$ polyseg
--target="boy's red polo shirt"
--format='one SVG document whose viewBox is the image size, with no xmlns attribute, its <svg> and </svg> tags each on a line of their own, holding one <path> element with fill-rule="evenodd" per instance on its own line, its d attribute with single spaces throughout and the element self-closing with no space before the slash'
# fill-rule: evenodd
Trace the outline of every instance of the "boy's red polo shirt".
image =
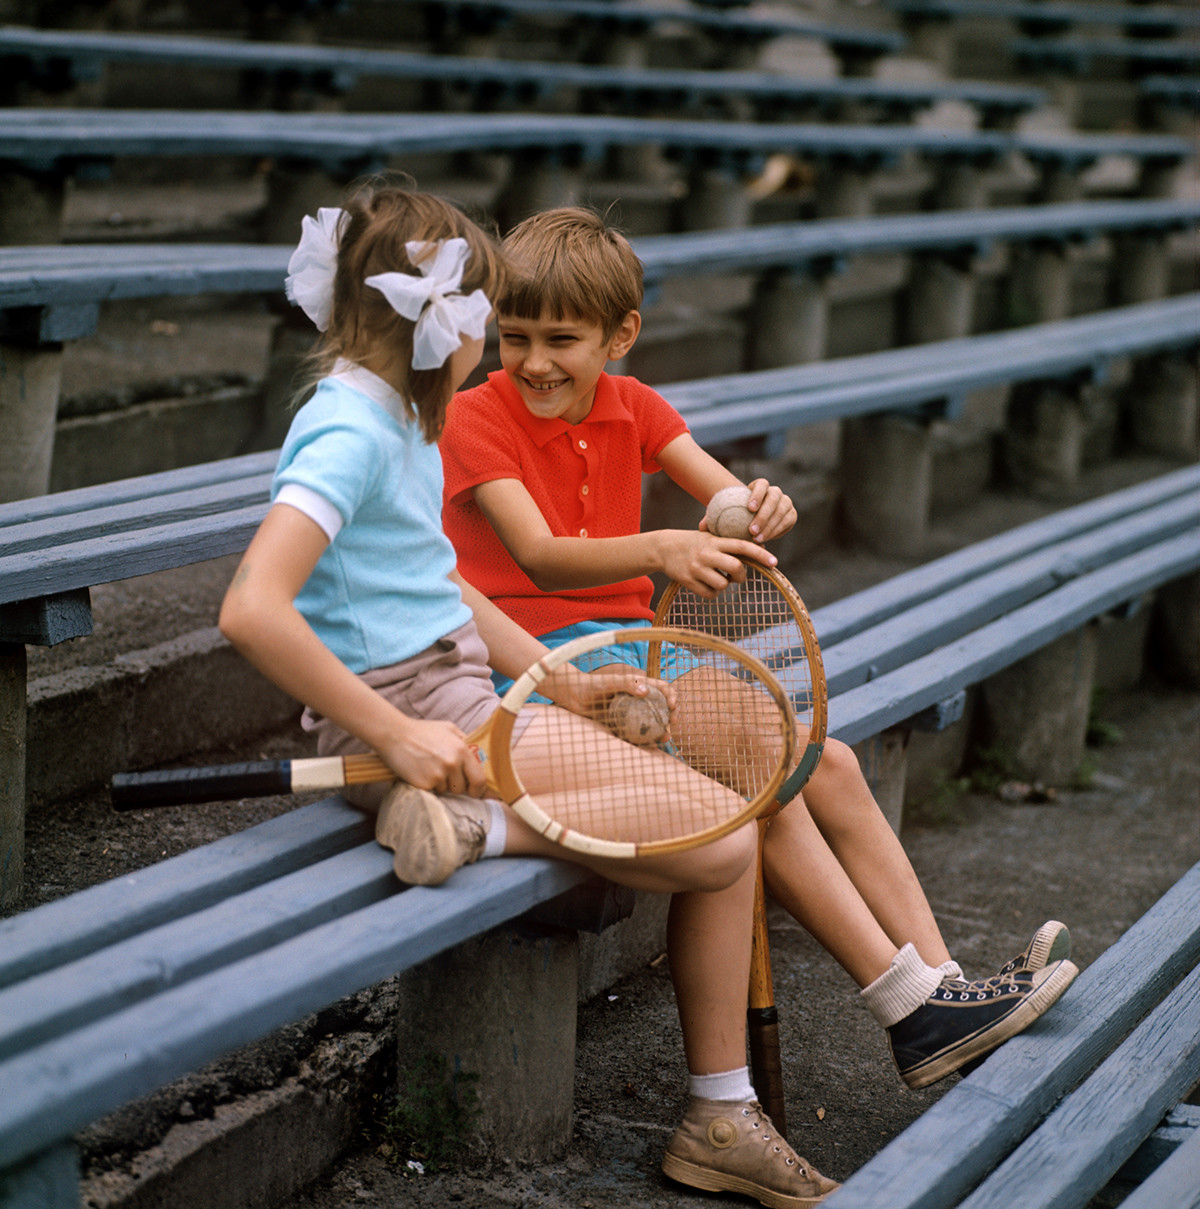
<svg viewBox="0 0 1200 1209">
<path fill-rule="evenodd" d="M 458 568 L 464 577 L 528 632 L 539 635 L 582 620 L 651 618 L 651 581 L 645 576 L 602 587 L 542 593 L 517 565 L 473 500 L 472 489 L 480 483 L 513 477 L 525 485 L 555 536 L 617 537 L 641 531 L 641 475 L 659 470 L 656 457 L 669 442 L 688 430 L 682 418 L 658 393 L 631 377 L 600 375 L 590 413 L 579 425 L 532 416 L 504 371 L 495 371 L 482 385 L 454 396 L 440 442 L 444 469 L 443 525 L 458 554 Z"/>
</svg>

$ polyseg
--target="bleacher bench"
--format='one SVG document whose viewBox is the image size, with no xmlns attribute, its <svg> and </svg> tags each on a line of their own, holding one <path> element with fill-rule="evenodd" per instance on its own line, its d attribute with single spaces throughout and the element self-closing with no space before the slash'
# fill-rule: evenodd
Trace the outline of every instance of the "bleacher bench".
<svg viewBox="0 0 1200 1209">
<path fill-rule="evenodd" d="M 1200 41 L 1178 38 L 1161 39 L 1075 36 L 1056 38 L 1015 38 L 1007 44 L 1008 51 L 1028 71 L 1067 72 L 1080 76 L 1092 70 L 1097 60 L 1109 60 L 1123 65 L 1132 76 L 1176 72 L 1194 74 L 1200 61 Z"/>
<path fill-rule="evenodd" d="M 1200 1201 L 1200 1109 L 1180 1102 L 1200 1079 L 1200 867 L 1198 863 L 1076 981 L 1051 1013 L 996 1051 L 858 1171 L 828 1200 L 831 1209 L 978 1209 L 997 1209 L 1017 1203 L 1024 1209 L 1084 1209 L 1116 1177 L 1126 1209 L 1193 1209 Z"/>
<path fill-rule="evenodd" d="M 269 80 L 275 97 L 301 89 L 334 96 L 351 91 L 360 79 L 408 80 L 441 85 L 447 98 L 481 111 L 493 108 L 531 109 L 560 106 L 583 112 L 611 111 L 635 114 L 669 105 L 684 113 L 704 112 L 704 107 L 750 105 L 760 120 L 787 120 L 808 109 L 827 114 L 847 105 L 871 105 L 881 117 L 908 121 L 916 111 L 950 99 L 975 106 L 985 126 L 1004 124 L 1046 101 L 1042 89 L 981 81 L 906 82 L 859 78 L 809 79 L 758 72 L 635 68 L 425 54 L 403 51 L 197 37 L 32 29 L 0 26 L 0 61 L 7 70 L 3 86 L 13 93 L 22 84 L 54 93 L 80 82 L 99 79 L 107 63 L 214 69 L 244 74 L 247 97 Z"/>
<path fill-rule="evenodd" d="M 461 870 L 441 889 L 396 889 L 388 854 L 373 843 L 361 817 L 334 798 L 297 810 L 242 833 L 0 923 L 0 1080 L 8 1091 L 0 1100 L 0 1188 L 16 1202 L 38 1190 L 41 1205 L 64 1209 L 78 1198 L 77 1159 L 69 1139 L 84 1124 L 212 1058 L 572 888 L 583 876 L 574 866 L 543 860 L 495 860 Z M 853 743 L 893 726 L 936 717 L 940 726 L 956 717 L 966 688 L 1094 617 L 1200 567 L 1200 468 L 1192 467 L 989 539 L 814 613 L 832 680 L 831 733 Z M 945 599 L 952 592 L 977 596 L 977 609 L 962 613 L 961 635 L 947 642 Z M 1158 984 L 1162 966 L 1145 961 L 1129 977 L 1139 988 Z M 1200 942 L 1200 916 L 1192 907 L 1189 925 Z M 1004 585 L 1009 578 L 1024 585 L 1011 593 Z"/>
<path fill-rule="evenodd" d="M 632 241 L 642 263 L 650 292 L 674 278 L 699 274 L 752 273 L 778 269 L 835 270 L 852 257 L 897 252 L 984 256 L 998 243 L 1070 244 L 1123 233 L 1165 236 L 1200 224 L 1199 200 L 1174 199 L 1076 203 L 772 224 L 727 230 L 638 237 Z M 122 299 L 204 294 L 279 293 L 292 246 L 152 244 L 148 245 L 31 245 L 0 248 L 0 341 L 43 344 L 66 342 L 93 333 L 103 303 Z"/>
<path fill-rule="evenodd" d="M 1200 29 L 1200 12 L 1181 6 L 1133 3 L 1091 3 L 1086 0 L 1072 0 L 1068 4 L 1058 0 L 898 0 L 883 0 L 888 9 L 909 18 L 950 20 L 962 18 L 1002 20 L 1012 22 L 1028 33 L 1059 33 L 1074 26 L 1109 26 L 1142 36 L 1163 36 L 1191 29 Z"/>
<path fill-rule="evenodd" d="M 421 9 L 430 32 L 440 45 L 454 45 L 464 36 L 489 35 L 519 20 L 546 28 L 585 29 L 594 36 L 606 37 L 617 34 L 636 39 L 664 24 L 683 25 L 709 38 L 725 59 L 742 48 L 754 50 L 779 37 L 796 37 L 817 40 L 828 46 L 848 70 L 862 71 L 866 64 L 904 47 L 904 37 L 892 31 L 858 26 L 839 26 L 795 14 L 726 12 L 692 6 L 614 3 L 609 0 L 403 0 L 407 5 Z"/>
</svg>

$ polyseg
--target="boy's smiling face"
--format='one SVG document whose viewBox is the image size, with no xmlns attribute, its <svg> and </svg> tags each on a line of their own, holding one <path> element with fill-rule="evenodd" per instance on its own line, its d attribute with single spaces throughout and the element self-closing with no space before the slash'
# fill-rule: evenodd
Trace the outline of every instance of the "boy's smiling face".
<svg viewBox="0 0 1200 1209">
<path fill-rule="evenodd" d="M 502 314 L 497 318 L 501 364 L 530 412 L 541 419 L 560 418 L 572 425 L 585 420 L 593 405 L 596 383 L 608 362 L 625 356 L 640 331 L 640 314 L 630 311 L 614 335 L 606 340 L 602 326 L 596 321 L 545 316 L 532 320 Z"/>
</svg>

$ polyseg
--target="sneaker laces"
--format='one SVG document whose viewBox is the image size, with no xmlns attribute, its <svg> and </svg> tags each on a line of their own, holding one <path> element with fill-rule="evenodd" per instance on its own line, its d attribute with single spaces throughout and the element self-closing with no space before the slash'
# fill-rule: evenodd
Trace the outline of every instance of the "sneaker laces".
<svg viewBox="0 0 1200 1209">
<path fill-rule="evenodd" d="M 773 1147 L 774 1152 L 782 1155 L 787 1166 L 797 1166 L 802 1176 L 807 1179 L 810 1174 L 805 1163 L 792 1149 L 785 1139 L 778 1136 Z M 775 1128 L 759 1102 L 752 1101 L 741 1108 L 742 1117 L 749 1117 L 753 1114 L 756 1119 L 750 1124 L 753 1129 L 760 1129 L 764 1122 L 771 1129 Z M 776 1137 L 765 1128 L 759 1136 L 764 1143 L 770 1143 Z"/>
<path fill-rule="evenodd" d="M 1014 972 L 1006 975 L 1002 973 L 983 979 L 972 980 L 960 979 L 945 979 L 934 992 L 944 991 L 943 999 L 957 998 L 961 1001 L 964 996 L 973 996 L 979 1002 L 1005 993 L 1021 991 L 1020 982 Z"/>
</svg>

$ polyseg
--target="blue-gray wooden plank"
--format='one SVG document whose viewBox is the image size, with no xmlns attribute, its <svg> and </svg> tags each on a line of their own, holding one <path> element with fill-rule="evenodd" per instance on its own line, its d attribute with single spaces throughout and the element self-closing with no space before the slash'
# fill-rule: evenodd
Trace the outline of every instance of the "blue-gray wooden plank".
<svg viewBox="0 0 1200 1209">
<path fill-rule="evenodd" d="M 848 124 L 709 122 L 670 119 L 536 114 L 363 114 L 153 110 L 100 110 L 16 108 L 0 110 L 0 158 L 49 171 L 61 162 L 134 155 L 279 155 L 305 162 L 338 165 L 373 162 L 390 155 L 477 150 L 578 149 L 596 155 L 611 147 L 656 144 L 676 153 L 707 150 L 754 157 L 782 150 L 845 160 L 875 160 L 915 152 L 934 157 L 996 158 L 1008 153 L 1028 138 L 989 131 L 970 132 L 920 127 Z M 1187 139 L 1148 135 L 1122 139 L 1132 156 L 1140 144 L 1152 155 L 1186 158 L 1191 150 Z M 1098 136 L 1078 136 L 1077 141 L 1057 140 L 1074 158 L 1085 157 Z"/>
<path fill-rule="evenodd" d="M 934 599 L 899 610 L 890 618 L 822 651 L 828 690 L 833 697 L 903 665 L 969 633 L 1077 577 L 1169 537 L 1189 532 L 1200 532 L 1200 490 L 1138 513 L 1109 523 L 1101 529 L 1053 543 L 937 595 Z"/>
<path fill-rule="evenodd" d="M 1052 1011 L 1003 1046 L 848 1179 L 827 1202 L 831 1209 L 952 1209 L 982 1173 L 999 1163 L 1147 1012 L 1200 960 L 1200 866 L 1198 862 L 1121 938 L 1085 970 Z"/>
<path fill-rule="evenodd" d="M 111 1110 L 269 1032 L 502 923 L 588 879 L 584 867 L 563 861 L 532 858 L 498 858 L 459 869 L 442 888 L 413 887 L 181 986 L 177 987 L 0 1064 L 0 1170 L 43 1150 Z"/>
<path fill-rule="evenodd" d="M 708 71 L 627 67 L 422 54 L 402 51 L 194 37 L 65 30 L 42 30 L 0 26 L 0 54 L 41 64 L 79 61 L 88 65 L 106 62 L 149 63 L 324 75 L 334 87 L 350 87 L 357 76 L 459 82 L 475 87 L 487 84 L 514 91 L 528 85 L 543 99 L 564 87 L 622 93 L 635 98 L 667 93 L 689 96 L 738 96 L 786 99 L 865 100 L 918 107 L 948 98 L 1012 112 L 1042 104 L 1046 96 L 1041 89 L 983 81 L 913 82 L 852 78 L 802 79 L 755 71 Z"/>
<path fill-rule="evenodd" d="M 727 231 L 705 231 L 637 238 L 634 243 L 649 283 L 684 274 L 726 272 L 841 259 L 875 252 L 935 250 L 987 250 L 993 242 L 1049 238 L 1066 240 L 1089 238 L 1097 234 L 1129 230 L 1183 230 L 1200 222 L 1200 201 L 1173 199 L 1165 201 L 1076 202 L 1038 206 L 883 216 L 767 225 Z"/>
<path fill-rule="evenodd" d="M 72 514 L 68 530 L 63 524 L 61 515 L 2 526 L 4 556 L 0 561 L 7 565 L 19 556 L 45 554 L 58 546 L 136 531 L 141 532 L 151 527 L 214 516 L 232 516 L 243 508 L 261 506 L 268 497 L 272 474 L 268 471 L 255 475 L 191 489 L 170 492 L 151 500 L 144 499 L 98 506 Z"/>
<path fill-rule="evenodd" d="M 7 600 L 33 599 L 78 587 L 100 584 L 208 560 L 244 551 L 268 509 L 265 490 L 263 501 L 231 512 L 187 519 L 134 531 L 97 535 L 83 541 L 69 542 L 51 549 L 0 558 L 0 598 Z"/>
<path fill-rule="evenodd" d="M 1037 206 L 773 224 L 740 229 L 639 237 L 633 241 L 649 284 L 694 273 L 720 273 L 805 264 L 885 251 L 987 249 L 993 242 L 1039 238 L 1069 240 L 1122 231 L 1171 232 L 1200 223 L 1200 200 L 1186 199 L 1078 202 Z M 0 309 L 178 294 L 281 291 L 291 245 L 37 245 L 0 248 Z"/>
<path fill-rule="evenodd" d="M 63 963 L 0 990 L 0 1061 L 155 995 L 278 944 L 301 933 L 406 890 L 393 874 L 391 853 L 370 838 L 361 845 L 308 864 L 166 922 Z"/>
<path fill-rule="evenodd" d="M 899 49 L 905 41 L 902 36 L 890 31 L 848 26 L 834 26 L 797 15 L 773 13 L 733 13 L 706 11 L 702 8 L 647 4 L 624 4 L 610 0 L 471 0 L 465 7 L 460 0 L 405 0 L 420 5 L 435 5 L 453 10 L 466 7 L 473 16 L 490 11 L 501 17 L 545 17 L 560 21 L 564 19 L 590 19 L 604 26 L 646 29 L 663 22 L 690 24 L 727 37 L 760 40 L 780 36 L 795 36 L 817 38 L 835 45 L 844 45 L 882 53 Z"/>
<path fill-rule="evenodd" d="M 829 710 L 829 732 L 850 745 L 899 724 L 967 686 L 975 684 L 1092 619 L 1145 592 L 1200 568 L 1200 530 L 1163 541 L 1076 579 L 953 642 L 947 644 L 898 669 L 831 699 Z"/>
<path fill-rule="evenodd" d="M 1140 1023 L 1133 1033 L 1018 1146 L 960 1205 L 959 1209 L 1011 1209 L 1014 1187 L 1020 1187 L 1022 1209 L 1084 1209 L 1120 1167 L 1121 1163 L 1153 1130 L 1166 1111 L 1200 1079 L 1200 970 L 1198 966 Z"/>
<path fill-rule="evenodd" d="M 1161 1166 L 1121 1202 L 1123 1209 L 1200 1209 L 1200 1130 L 1194 1130 L 1192 1136 L 1164 1161 Z"/>
<path fill-rule="evenodd" d="M 80 1202 L 80 1165 L 78 1151 L 73 1143 L 65 1142 L 13 1168 L 0 1171 L 0 1204 L 7 1209 L 78 1209 Z"/>
<path fill-rule="evenodd" d="M 70 517 L 102 507 L 139 501 L 152 502 L 173 494 L 254 477 L 272 471 L 278 459 L 278 450 L 221 459 L 214 461 L 16 501 L 0 503 L 0 534 L 9 527 L 33 523 L 52 517 Z"/>
<path fill-rule="evenodd" d="M 253 827 L 169 859 L 0 921 L 0 987 L 5 987 L 172 920 L 178 919 L 366 842 L 373 836 L 371 822 L 336 796 L 295 809 Z"/>
<path fill-rule="evenodd" d="M 1139 89 L 1146 96 L 1183 108 L 1188 108 L 1200 112 L 1200 76 L 1189 76 L 1177 75 L 1173 76 L 1153 75 L 1139 81 Z"/>
<path fill-rule="evenodd" d="M 1064 355 L 1079 356 L 1092 349 L 1098 354 L 1133 351 L 1143 339 L 1151 348 L 1159 337 L 1187 342 L 1195 331 L 1198 293 L 1097 312 L 1060 321 L 858 355 L 777 369 L 746 372 L 668 384 L 658 388 L 690 422 L 707 408 L 717 408 L 728 400 L 761 400 L 799 390 L 887 380 L 929 369 L 931 362 L 951 370 L 963 365 L 970 366 L 982 357 L 1030 362 L 1043 355 L 1052 360 Z"/>
<path fill-rule="evenodd" d="M 1150 64 L 1160 69 L 1169 66 L 1192 71 L 1200 61 L 1200 44 L 1182 39 L 1151 40 L 1143 38 L 1081 37 L 1055 38 L 1015 38 L 1008 43 L 1009 51 L 1032 64 L 1063 65 L 1085 71 L 1093 59 L 1115 59 L 1133 65 Z"/>
<path fill-rule="evenodd" d="M 1124 28 L 1175 29 L 1200 28 L 1200 11 L 1174 6 L 1147 4 L 1086 3 L 1079 0 L 1067 3 L 1044 0 L 1034 3 L 1024 0 L 884 0 L 885 7 L 902 14 L 929 17 L 980 17 L 1017 21 L 1026 26 L 1112 25 Z"/>
<path fill-rule="evenodd" d="M 1007 332 L 931 343 L 901 350 L 906 356 L 892 358 L 892 375 L 837 382 L 823 381 L 804 390 L 799 384 L 816 376 L 811 367 L 798 367 L 791 372 L 765 371 L 756 385 L 748 374 L 735 376 L 720 395 L 720 378 L 701 384 L 663 385 L 659 391 L 682 413 L 698 443 L 713 444 L 750 435 L 764 435 L 819 421 L 897 410 L 1004 383 L 1065 377 L 1103 367 L 1112 358 L 1194 344 L 1200 341 L 1200 297 L 1199 293 L 1151 305 L 1136 318 L 1130 311 L 1126 327 L 1112 324 L 1113 313 L 1043 325 L 1017 336 Z M 897 360 L 912 364 L 918 351 L 925 351 L 924 366 L 901 375 L 895 373 Z M 772 395 L 761 390 L 768 381 L 783 388 Z M 875 369 L 883 369 L 889 354 L 876 354 Z M 749 385 L 755 392 L 736 393 L 736 385 Z M 715 404 L 700 409 L 698 400 Z"/>
<path fill-rule="evenodd" d="M 11 246 L 0 249 L 0 308 L 5 309 L 179 294 L 276 292 L 282 289 L 291 247 L 255 245 L 95 245 Z"/>
<path fill-rule="evenodd" d="M 937 598 L 974 579 L 1043 548 L 1046 544 L 1083 535 L 1163 502 L 1200 493 L 1200 465 L 1191 465 L 1073 507 L 1063 509 L 976 543 L 822 607 L 812 612 L 812 619 L 821 644 L 832 646 L 901 611 Z"/>
</svg>

